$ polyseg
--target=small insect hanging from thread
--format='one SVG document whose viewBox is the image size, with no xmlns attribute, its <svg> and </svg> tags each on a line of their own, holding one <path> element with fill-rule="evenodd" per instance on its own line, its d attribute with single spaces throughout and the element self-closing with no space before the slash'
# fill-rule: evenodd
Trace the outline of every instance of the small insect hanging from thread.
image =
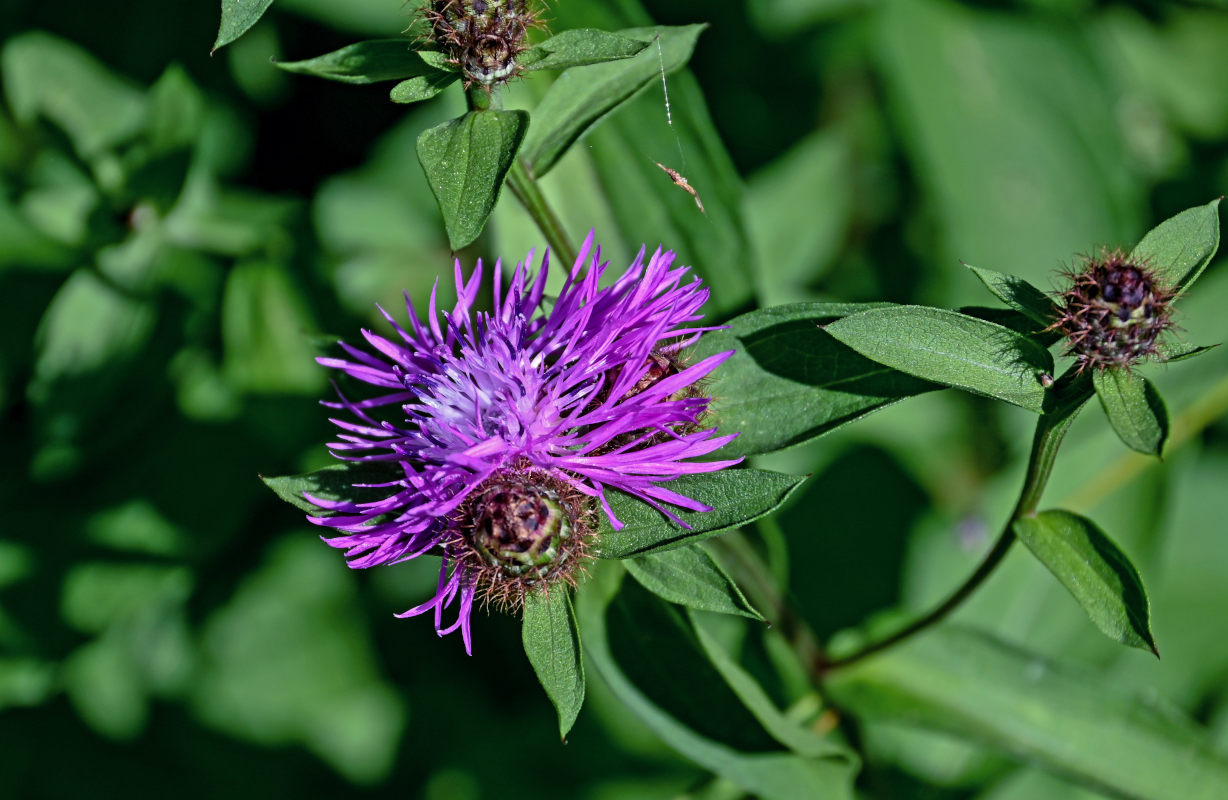
<svg viewBox="0 0 1228 800">
<path fill-rule="evenodd" d="M 659 162 L 653 162 L 670 177 L 674 184 L 681 188 L 693 197 L 697 206 L 701 213 L 706 213 L 701 199 L 695 188 L 691 186 L 687 178 L 675 170 Z"/>
</svg>

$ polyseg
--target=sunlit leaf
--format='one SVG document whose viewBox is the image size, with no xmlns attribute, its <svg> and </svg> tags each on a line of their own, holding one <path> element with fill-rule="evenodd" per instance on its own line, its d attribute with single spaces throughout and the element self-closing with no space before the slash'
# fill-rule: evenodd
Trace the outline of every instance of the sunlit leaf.
<svg viewBox="0 0 1228 800">
<path fill-rule="evenodd" d="M 311 59 L 296 61 L 274 61 L 275 65 L 286 71 L 352 84 L 368 84 L 382 81 L 403 79 L 436 71 L 435 67 L 428 64 L 413 48 L 413 43 L 406 39 L 384 39 L 356 43 Z"/>
<path fill-rule="evenodd" d="M 1150 626 L 1149 603 L 1139 574 L 1126 555 L 1090 520 L 1067 511 L 1053 510 L 1018 519 L 1013 525 L 1014 532 L 1072 594 L 1093 621 L 1107 636 L 1122 643 L 1158 654 Z"/>
<path fill-rule="evenodd" d="M 683 547 L 751 522 L 778 508 L 806 478 L 753 469 L 726 469 L 716 472 L 687 475 L 665 484 L 670 490 L 712 507 L 710 512 L 671 510 L 690 527 L 684 527 L 637 498 L 614 490 L 607 490 L 606 497 L 612 511 L 625 527 L 614 531 L 604 514 L 598 516 L 602 529 L 599 542 L 599 555 L 604 558 L 625 558 Z"/>
<path fill-rule="evenodd" d="M 1188 209 L 1166 220 L 1147 233 L 1130 254 L 1130 261 L 1144 264 L 1156 271 L 1165 283 L 1180 292 L 1186 290 L 1203 272 L 1218 249 L 1220 232 L 1219 219 L 1219 206 L 1222 198 L 1217 198 L 1205 205 Z"/>
<path fill-rule="evenodd" d="M 526 71 L 545 69 L 558 69 L 602 63 L 631 57 L 648 47 L 648 43 L 617 34 L 595 29 L 570 29 L 563 31 L 533 47 L 520 57 L 519 61 Z"/>
<path fill-rule="evenodd" d="M 215 51 L 237 39 L 258 22 L 272 4 L 274 0 L 221 0 L 221 15 L 218 33 L 212 49 Z"/>
<path fill-rule="evenodd" d="M 585 683 L 583 661 L 575 618 L 569 595 L 564 586 L 548 593 L 535 592 L 525 596 L 522 635 L 524 649 L 542 685 L 558 712 L 560 737 L 565 739 L 579 714 L 585 696 Z"/>
<path fill-rule="evenodd" d="M 639 583 L 662 599 L 697 610 L 736 615 L 762 620 L 762 616 L 754 609 L 736 585 L 714 560 L 700 546 L 689 546 L 666 551 L 652 552 L 624 560 L 627 570 Z"/>
<path fill-rule="evenodd" d="M 528 112 L 483 110 L 472 112 L 421 133 L 417 145 L 418 156 L 440 208 L 451 245 L 455 249 L 471 243 L 481 233 L 502 189 L 504 180 L 529 126 Z"/>
<path fill-rule="evenodd" d="M 898 306 L 864 311 L 824 325 L 826 332 L 868 358 L 917 377 L 1007 401 L 1038 413 L 1044 410 L 1046 393 L 1041 376 L 1052 377 L 1053 361 L 1048 351 L 1030 339 L 1001 326 L 952 311 L 922 306 Z"/>
<path fill-rule="evenodd" d="M 1125 368 L 1114 368 L 1106 370 L 1097 370 L 1092 374 L 1096 393 L 1113 428 L 1124 443 L 1131 448 L 1144 454 L 1160 456 L 1169 433 L 1169 424 L 1167 411 L 1162 399 L 1151 383 L 1144 377 Z M 1189 353 L 1186 357 L 1197 354 Z"/>
</svg>

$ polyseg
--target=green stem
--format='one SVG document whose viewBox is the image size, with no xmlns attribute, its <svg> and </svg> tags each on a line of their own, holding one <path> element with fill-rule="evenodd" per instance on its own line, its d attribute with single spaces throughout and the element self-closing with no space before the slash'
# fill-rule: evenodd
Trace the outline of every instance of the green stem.
<svg viewBox="0 0 1228 800">
<path fill-rule="evenodd" d="M 576 261 L 576 251 L 571 245 L 557 216 L 552 209 L 533 175 L 519 159 L 514 159 L 506 177 L 506 184 L 528 213 L 542 233 L 555 256 L 568 268 Z M 474 86 L 466 92 L 467 103 L 469 111 L 502 110 L 502 100 L 498 86 L 487 88 Z"/>
<path fill-rule="evenodd" d="M 1043 414 L 1038 421 L 1023 484 L 1016 505 L 993 546 L 977 568 L 950 596 L 929 612 L 899 631 L 840 658 L 820 660 L 814 664 L 816 679 L 831 670 L 850 665 L 913 636 L 945 618 L 976 590 L 1004 559 L 1015 539 L 1014 523 L 1021 518 L 1035 514 L 1053 467 L 1060 444 L 1078 412 L 1092 395 L 1090 376 L 1068 372 L 1053 386 L 1053 401 L 1051 409 Z"/>
<path fill-rule="evenodd" d="M 521 162 L 517 159 L 513 163 L 507 175 L 507 185 L 534 221 L 544 236 L 547 243 L 557 258 L 561 260 L 565 267 L 570 267 L 576 261 L 576 252 L 570 243 L 558 218 L 549 205 L 537 182 Z"/>
</svg>

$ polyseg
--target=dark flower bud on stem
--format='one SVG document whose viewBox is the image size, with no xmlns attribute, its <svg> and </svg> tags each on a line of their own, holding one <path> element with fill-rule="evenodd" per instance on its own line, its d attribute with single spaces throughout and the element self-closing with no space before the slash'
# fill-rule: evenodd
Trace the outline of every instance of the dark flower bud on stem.
<svg viewBox="0 0 1228 800">
<path fill-rule="evenodd" d="M 1173 325 L 1171 318 L 1172 291 L 1162 285 L 1153 271 L 1141 264 L 1130 263 L 1120 251 L 1101 253 L 1100 259 L 1089 258 L 1081 271 L 1071 274 L 1072 286 L 1058 297 L 1060 314 L 1050 328 L 1061 332 L 1067 339 L 1067 354 L 1075 357 L 1080 372 L 1088 368 L 1100 370 L 1116 367 L 1128 367 L 1142 359 L 1156 354 L 1158 336 Z"/>
<path fill-rule="evenodd" d="M 431 35 L 435 42 L 448 53 L 450 62 L 460 67 L 464 73 L 466 89 L 475 83 L 488 87 L 498 83 L 505 83 L 521 71 L 516 57 L 527 48 L 526 30 L 538 23 L 529 0 L 434 0 L 425 7 L 426 20 L 431 24 Z"/>
</svg>

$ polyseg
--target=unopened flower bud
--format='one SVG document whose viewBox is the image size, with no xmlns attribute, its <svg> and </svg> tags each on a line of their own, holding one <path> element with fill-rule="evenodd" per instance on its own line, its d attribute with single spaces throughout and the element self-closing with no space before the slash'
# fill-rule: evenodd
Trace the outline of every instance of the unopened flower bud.
<svg viewBox="0 0 1228 800">
<path fill-rule="evenodd" d="M 1079 370 L 1128 366 L 1156 353 L 1158 336 L 1173 325 L 1171 318 L 1172 292 L 1161 284 L 1154 272 L 1143 265 L 1129 262 L 1123 254 L 1117 251 L 1103 254 L 1100 259 L 1088 259 L 1082 270 L 1072 275 L 1072 287 L 1059 296 L 1060 316 L 1052 327 L 1067 338 L 1067 354 L 1075 357 Z"/>
<path fill-rule="evenodd" d="M 538 23 L 528 0 L 434 0 L 426 6 L 425 15 L 431 26 L 431 38 L 448 53 L 450 62 L 460 67 L 464 73 L 466 86 L 477 83 L 487 87 L 510 80 L 521 69 L 516 57 L 527 48 L 526 30 Z"/>
</svg>

